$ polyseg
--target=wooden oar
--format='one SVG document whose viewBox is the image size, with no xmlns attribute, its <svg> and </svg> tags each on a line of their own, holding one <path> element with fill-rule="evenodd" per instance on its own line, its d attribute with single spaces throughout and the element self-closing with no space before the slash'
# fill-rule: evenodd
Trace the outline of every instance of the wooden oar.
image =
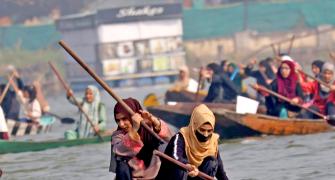
<svg viewBox="0 0 335 180">
<path fill-rule="evenodd" d="M 199 102 L 199 95 L 201 84 L 202 76 L 201 72 L 202 73 L 203 66 L 202 68 L 201 66 L 199 73 L 198 81 L 198 85 L 195 98 L 195 102 Z"/>
<path fill-rule="evenodd" d="M 181 168 L 188 171 L 190 171 L 193 169 L 189 169 L 189 167 L 185 164 L 165 154 L 159 151 L 155 150 L 154 149 L 154 154 L 159 156 L 175 164 Z M 200 171 L 199 170 L 198 176 L 203 179 L 208 180 L 214 180 L 214 178 Z"/>
<path fill-rule="evenodd" d="M 331 86 L 325 82 L 319 79 L 320 78 L 316 78 L 313 76 L 308 74 L 301 70 L 297 70 L 300 72 L 304 74 L 308 77 L 314 80 L 328 88 L 331 89 Z"/>
<path fill-rule="evenodd" d="M 102 80 L 88 65 L 84 63 L 78 55 L 67 46 L 65 42 L 61 41 L 59 41 L 59 43 L 69 55 L 71 55 L 78 64 L 84 69 L 101 85 L 117 102 L 121 104 L 123 108 L 127 110 L 127 112 L 131 114 L 132 115 L 136 114 L 135 113 L 118 95 L 113 92 L 111 88 L 107 85 L 107 83 Z M 154 132 L 148 125 L 143 122 L 145 121 L 141 121 L 141 125 L 152 135 L 159 140 L 164 143 L 165 141 Z"/>
<path fill-rule="evenodd" d="M 98 136 L 101 141 L 103 141 L 103 139 L 99 131 L 97 131 L 94 127 L 94 125 L 92 121 L 84 110 L 81 105 L 76 99 L 72 93 L 71 95 L 72 99 L 73 99 L 75 104 L 78 108 L 83 114 L 85 117 L 85 118 L 89 123 L 94 131 Z M 63 86 L 66 91 L 68 92 L 72 91 L 65 81 L 61 76 L 60 74 L 54 65 L 53 65 L 50 61 L 49 64 L 52 70 L 55 74 Z"/>
<path fill-rule="evenodd" d="M 2 102 L 4 99 L 4 98 L 6 95 L 9 89 L 10 85 L 10 81 L 13 79 L 14 75 L 15 74 L 13 74 L 9 77 L 8 82 L 5 87 L 1 95 L 0 100 L 0 104 L 2 104 Z"/>
<path fill-rule="evenodd" d="M 295 39 L 295 35 L 293 35 L 290 41 L 289 49 L 288 50 L 287 54 L 290 55 L 293 45 L 293 43 Z"/>
<path fill-rule="evenodd" d="M 279 55 L 278 54 L 277 52 L 274 44 L 269 45 L 271 46 L 273 53 L 275 57 Z"/>
<path fill-rule="evenodd" d="M 260 90 L 268 93 L 272 95 L 277 97 L 278 98 L 290 103 L 291 101 L 290 99 L 281 95 L 266 88 L 262 86 L 255 87 L 257 86 L 254 85 L 249 85 L 253 88 L 257 90 Z M 335 120 L 327 119 L 326 120 L 326 116 L 312 109 L 305 107 L 304 106 L 299 104 L 295 104 L 295 106 L 297 106 L 310 112 L 318 116 L 323 119 L 328 121 L 329 124 L 334 125 L 335 125 Z"/>
<path fill-rule="evenodd" d="M 45 114 L 47 114 L 56 118 L 60 120 L 62 122 L 60 123 L 67 124 L 72 124 L 76 121 L 72 118 L 68 117 L 62 117 L 54 113 L 50 112 L 46 112 Z"/>
</svg>

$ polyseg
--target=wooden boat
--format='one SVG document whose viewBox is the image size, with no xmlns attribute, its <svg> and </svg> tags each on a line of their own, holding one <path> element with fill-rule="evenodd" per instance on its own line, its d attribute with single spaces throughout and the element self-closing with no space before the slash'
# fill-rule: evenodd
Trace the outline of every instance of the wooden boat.
<svg viewBox="0 0 335 180">
<path fill-rule="evenodd" d="M 196 93 L 191 92 L 187 91 L 183 90 L 185 91 L 167 91 L 165 94 L 165 102 L 195 102 L 196 100 Z M 205 98 L 207 93 L 203 91 L 200 91 L 198 96 L 198 100 L 201 101 Z"/>
<path fill-rule="evenodd" d="M 147 107 L 147 110 L 151 113 L 160 118 L 179 129 L 180 128 L 188 125 L 191 114 L 194 107 L 200 103 L 178 103 L 175 105 L 162 105 L 150 107 Z M 230 119 L 225 116 L 227 114 L 214 113 L 216 117 L 216 123 L 215 132 L 219 133 L 221 139 L 227 139 L 243 137 L 251 136 L 260 135 L 260 133 L 237 122 Z M 235 104 L 211 103 L 205 104 L 214 112 L 215 112 L 221 109 L 226 109 L 235 110 Z"/>
<path fill-rule="evenodd" d="M 104 141 L 102 141 L 97 137 L 79 139 L 71 140 L 60 139 L 58 140 L 38 141 L 39 142 L 25 141 L 4 141 L 0 140 L 0 154 L 13 153 L 17 153 L 35 151 L 39 151 L 56 148 L 63 147 L 69 147 L 82 145 L 91 144 L 95 144 L 105 142 L 109 142 L 111 138 L 111 131 L 107 131 L 109 132 L 103 135 L 102 136 Z"/>
<path fill-rule="evenodd" d="M 319 133 L 331 131 L 335 131 L 335 127 L 329 124 L 323 119 L 303 119 L 291 118 L 283 119 L 276 117 L 266 115 L 258 114 L 238 114 L 232 111 L 225 109 L 213 109 L 214 113 L 217 115 L 223 116 L 228 119 L 253 130 L 263 134 L 270 135 L 299 135 Z"/>
<path fill-rule="evenodd" d="M 8 119 L 7 122 L 8 131 L 11 136 L 16 136 L 33 135 L 38 134 L 43 132 L 47 132 L 51 130 L 52 125 L 55 121 L 55 118 L 50 116 L 43 116 L 41 119 L 40 125 L 38 125 L 31 123 L 19 122 L 14 120 Z"/>
<path fill-rule="evenodd" d="M 264 115 L 265 110 L 264 107 L 260 107 L 257 114 L 239 114 L 235 112 L 235 104 L 219 104 L 209 103 L 211 104 L 206 104 L 213 112 L 216 117 L 216 124 L 215 131 L 220 134 L 221 139 L 227 139 L 240 137 L 253 136 L 262 134 L 271 135 L 298 135 L 319 133 L 331 131 L 335 131 L 335 127 L 329 124 L 325 121 L 321 119 L 303 119 L 291 118 L 283 119 L 276 117 Z M 178 103 L 175 105 L 164 105 L 153 107 L 147 107 L 148 111 L 178 128 L 188 125 L 190 116 L 192 109 L 198 104 L 194 103 Z"/>
</svg>

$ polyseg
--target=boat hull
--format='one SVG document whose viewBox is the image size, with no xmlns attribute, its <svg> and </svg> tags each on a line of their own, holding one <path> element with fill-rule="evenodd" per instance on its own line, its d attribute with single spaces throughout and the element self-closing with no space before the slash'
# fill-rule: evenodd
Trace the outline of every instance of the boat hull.
<svg viewBox="0 0 335 180">
<path fill-rule="evenodd" d="M 245 137 L 252 136 L 260 135 L 260 133 L 240 124 L 237 122 L 225 117 L 221 114 L 215 113 L 216 109 L 220 109 L 225 108 L 230 109 L 234 109 L 236 105 L 230 104 L 224 104 L 210 103 L 206 104 L 214 113 L 216 120 L 215 132 L 219 134 L 221 139 L 228 139 Z M 198 103 L 179 103 L 175 105 L 164 105 L 153 107 L 148 107 L 147 109 L 149 112 L 162 119 L 166 122 L 174 126 L 179 129 L 189 124 L 189 121 L 192 111 L 197 104 Z"/>
<path fill-rule="evenodd" d="M 61 139 L 63 140 L 43 141 L 39 142 L 23 141 L 0 141 L 0 154 L 13 153 L 17 153 L 35 151 L 39 151 L 56 148 L 63 147 L 69 147 L 82 145 L 91 144 L 95 144 L 105 142 L 109 142 L 111 137 L 112 136 L 103 136 L 103 141 L 96 137 L 80 139 L 70 140 Z"/>
</svg>

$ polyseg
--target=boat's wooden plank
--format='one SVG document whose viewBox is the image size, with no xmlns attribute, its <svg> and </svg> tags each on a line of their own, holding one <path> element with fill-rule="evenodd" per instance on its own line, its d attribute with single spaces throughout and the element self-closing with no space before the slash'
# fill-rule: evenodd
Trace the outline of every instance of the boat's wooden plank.
<svg viewBox="0 0 335 180">
<path fill-rule="evenodd" d="M 26 123 L 19 123 L 19 127 L 17 133 L 16 131 L 16 136 L 21 136 L 25 135 L 26 129 L 28 126 L 28 124 Z"/>
<path fill-rule="evenodd" d="M 297 119 L 280 119 L 276 117 L 267 116 L 261 115 L 253 115 L 249 114 L 242 117 L 242 124 L 252 129 L 260 132 L 265 134 L 274 135 L 282 135 L 305 134 L 310 134 L 315 133 L 326 132 L 332 130 L 332 127 L 329 125 L 323 120 L 319 120 Z"/>
<path fill-rule="evenodd" d="M 11 134 L 16 123 L 14 120 L 8 119 L 7 121 L 8 133 Z"/>
</svg>

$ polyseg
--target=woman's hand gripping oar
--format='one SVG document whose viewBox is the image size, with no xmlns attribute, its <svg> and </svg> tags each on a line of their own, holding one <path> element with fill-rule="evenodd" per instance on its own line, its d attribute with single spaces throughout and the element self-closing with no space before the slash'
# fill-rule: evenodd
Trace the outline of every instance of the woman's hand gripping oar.
<svg viewBox="0 0 335 180">
<path fill-rule="evenodd" d="M 107 84 L 107 83 L 102 80 L 95 72 L 82 61 L 80 57 L 65 44 L 65 42 L 61 41 L 58 43 L 64 48 L 66 52 L 72 56 L 76 62 L 82 66 L 82 68 L 86 70 L 102 87 L 119 103 L 123 106 L 123 108 L 127 110 L 132 116 L 136 114 L 135 113 L 119 96 L 115 94 L 112 90 Z M 162 142 L 164 143 L 167 142 L 160 137 L 143 121 L 141 121 L 141 125 L 151 134 L 156 138 Z M 185 166 L 187 165 L 177 161 Z M 165 154 L 160 152 L 161 156 L 162 154 L 166 155 Z M 207 180 L 211 180 L 214 178 L 211 178 Z M 199 174 L 204 174 L 200 172 L 199 172 Z"/>
<path fill-rule="evenodd" d="M 102 142 L 103 140 L 103 139 L 99 131 L 96 129 L 94 124 L 82 107 L 81 105 L 76 99 L 73 95 L 72 93 L 68 93 L 72 99 L 73 99 L 75 104 L 78 108 L 83 114 L 85 117 L 85 118 L 89 123 L 94 131 L 97 135 Z M 63 86 L 66 91 L 68 92 L 72 92 L 71 88 L 69 87 L 56 68 L 50 61 L 49 64 L 52 70 Z"/>
</svg>

